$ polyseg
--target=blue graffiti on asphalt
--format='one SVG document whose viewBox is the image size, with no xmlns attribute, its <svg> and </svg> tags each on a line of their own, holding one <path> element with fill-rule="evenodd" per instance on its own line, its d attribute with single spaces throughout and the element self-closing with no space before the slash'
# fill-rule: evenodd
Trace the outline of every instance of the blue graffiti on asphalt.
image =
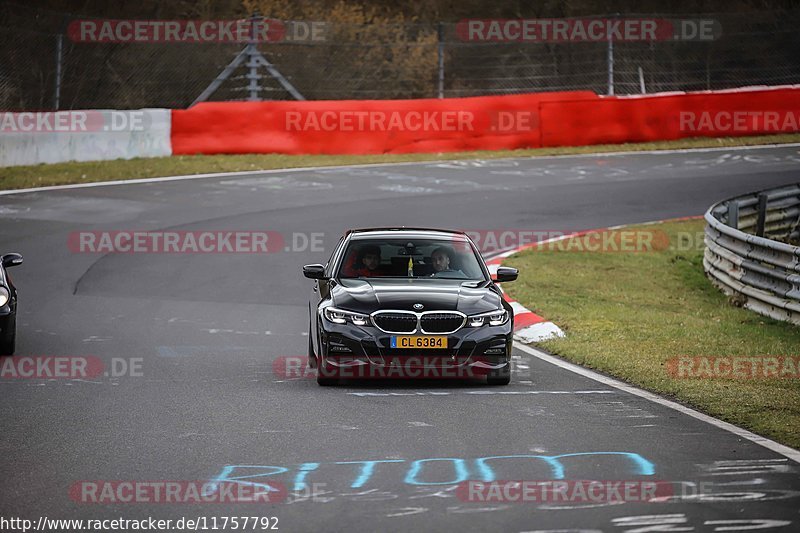
<svg viewBox="0 0 800 533">
<path fill-rule="evenodd" d="M 654 475 L 655 471 L 653 464 L 645 459 L 639 454 L 628 452 L 584 452 L 580 453 L 572 453 L 553 456 L 529 455 L 494 456 L 475 459 L 476 466 L 481 475 L 481 480 L 487 482 L 495 481 L 494 472 L 487 463 L 488 460 L 496 459 L 519 458 L 534 458 L 539 459 L 545 462 L 551 467 L 553 479 L 564 479 L 564 467 L 560 460 L 566 457 L 572 457 L 594 455 L 620 455 L 629 458 L 635 464 L 634 473 L 641 475 Z"/>
<path fill-rule="evenodd" d="M 531 459 L 541 461 L 548 465 L 553 479 L 565 479 L 565 469 L 562 459 L 585 456 L 618 456 L 629 461 L 632 474 L 646 476 L 655 475 L 655 465 L 637 453 L 604 451 L 602 452 L 582 452 L 548 456 L 523 454 L 519 455 L 489 456 L 469 460 L 460 458 L 428 458 L 412 461 L 403 479 L 404 483 L 411 485 L 452 485 L 468 480 L 471 472 L 475 474 L 475 479 L 490 482 L 496 479 L 494 470 L 490 463 L 502 460 L 512 460 Z M 293 476 L 293 490 L 301 491 L 306 489 L 306 477 L 312 472 L 316 471 L 323 465 L 361 465 L 349 488 L 363 488 L 374 475 L 377 465 L 384 463 L 407 463 L 406 459 L 385 459 L 383 460 L 343 461 L 330 463 L 308 462 L 290 465 L 295 472 Z M 277 491 L 264 482 L 252 480 L 286 473 L 290 471 L 290 467 L 269 465 L 225 465 L 217 477 L 212 480 L 214 487 L 223 482 L 231 482 L 259 487 L 268 491 Z M 427 464 L 434 462 L 448 462 L 452 464 L 454 475 L 452 479 L 445 481 L 422 481 L 422 472 Z"/>
</svg>

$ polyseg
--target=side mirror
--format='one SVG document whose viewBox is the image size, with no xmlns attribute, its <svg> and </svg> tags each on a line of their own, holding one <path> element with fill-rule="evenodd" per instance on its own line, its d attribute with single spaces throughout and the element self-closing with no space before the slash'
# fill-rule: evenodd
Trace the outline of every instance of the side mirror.
<svg viewBox="0 0 800 533">
<path fill-rule="evenodd" d="M 500 266 L 497 270 L 496 276 L 493 281 L 500 282 L 508 282 L 515 281 L 518 277 L 519 269 L 508 267 L 504 267 Z"/>
<path fill-rule="evenodd" d="M 325 279 L 325 269 L 324 265 L 318 264 L 312 264 L 303 266 L 303 273 L 306 278 L 313 279 L 319 279 L 317 280 Z"/>
<path fill-rule="evenodd" d="M 23 263 L 23 256 L 18 253 L 10 253 L 2 256 L 0 259 L 2 266 L 7 268 L 10 267 L 20 265 Z"/>
</svg>

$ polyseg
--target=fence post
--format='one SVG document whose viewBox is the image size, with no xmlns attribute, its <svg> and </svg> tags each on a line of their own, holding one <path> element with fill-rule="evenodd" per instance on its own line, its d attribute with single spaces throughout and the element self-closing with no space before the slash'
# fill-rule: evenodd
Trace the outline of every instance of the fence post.
<svg viewBox="0 0 800 533">
<path fill-rule="evenodd" d="M 259 93 L 262 89 L 259 83 L 261 77 L 258 73 L 258 66 L 259 68 L 256 29 L 256 24 L 259 19 L 258 13 L 254 13 L 250 18 L 250 30 L 249 41 L 246 49 L 248 50 L 247 55 L 248 59 L 246 65 L 249 69 L 246 78 L 249 82 L 248 87 L 249 94 L 248 101 L 259 101 L 260 97 Z"/>
<path fill-rule="evenodd" d="M 249 69 L 247 74 L 245 76 L 249 83 L 247 87 L 249 94 L 248 101 L 260 101 L 259 93 L 262 89 L 258 81 L 261 77 L 258 73 L 259 64 L 255 46 L 256 45 L 250 44 L 247 47 L 248 51 L 247 55 L 248 59 L 246 65 Z"/>
<path fill-rule="evenodd" d="M 54 97 L 53 106 L 56 111 L 60 109 L 60 99 L 62 71 L 63 51 L 63 34 L 59 33 L 56 37 L 56 67 L 55 76 Z"/>
<path fill-rule="evenodd" d="M 438 38 L 438 98 L 443 100 L 444 96 L 444 24 L 439 21 L 437 30 Z"/>
<path fill-rule="evenodd" d="M 738 229 L 739 209 L 739 205 L 737 201 L 733 200 L 728 202 L 727 209 L 727 225 L 734 229 Z"/>
<path fill-rule="evenodd" d="M 643 70 L 641 66 L 640 67 L 639 65 L 638 70 L 640 85 L 641 94 L 646 94 L 646 91 L 645 82 Z"/>
<path fill-rule="evenodd" d="M 608 80 L 608 88 L 607 93 L 610 97 L 615 94 L 614 87 L 614 62 L 613 37 L 610 31 L 608 34 L 607 58 Z"/>
<path fill-rule="evenodd" d="M 764 237 L 765 230 L 766 216 L 768 196 L 766 193 L 760 193 L 758 196 L 758 207 L 757 220 L 756 235 L 759 237 Z"/>
</svg>

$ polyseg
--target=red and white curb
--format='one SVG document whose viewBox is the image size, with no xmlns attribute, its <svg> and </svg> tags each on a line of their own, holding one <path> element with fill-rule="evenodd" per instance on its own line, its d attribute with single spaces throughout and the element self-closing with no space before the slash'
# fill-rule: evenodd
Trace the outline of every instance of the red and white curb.
<svg viewBox="0 0 800 533">
<path fill-rule="evenodd" d="M 514 340 L 528 344 L 565 336 L 564 332 L 554 323 L 547 320 L 531 311 L 505 293 L 502 289 L 504 299 L 512 306 L 514 314 Z M 532 246 L 522 246 L 522 247 L 501 253 L 486 262 L 491 274 L 495 274 L 504 259 L 518 252 Z"/>
</svg>

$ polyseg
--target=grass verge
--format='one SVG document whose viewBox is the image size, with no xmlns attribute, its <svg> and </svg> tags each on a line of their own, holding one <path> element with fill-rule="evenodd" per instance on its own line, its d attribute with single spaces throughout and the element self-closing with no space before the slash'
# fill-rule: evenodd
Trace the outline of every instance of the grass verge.
<svg viewBox="0 0 800 533">
<path fill-rule="evenodd" d="M 800 134 L 784 134 L 754 137 L 712 138 L 698 138 L 662 142 L 496 151 L 485 151 L 421 154 L 341 155 L 295 155 L 267 154 L 178 156 L 159 158 L 49 164 L 0 168 L 0 190 L 6 190 L 68 184 L 219 172 L 249 171 L 317 166 L 329 166 L 420 161 L 482 159 L 584 154 L 623 151 L 637 151 L 694 148 L 711 148 L 800 142 Z"/>
<path fill-rule="evenodd" d="M 629 253 L 581 253 L 581 247 L 568 242 L 554 249 L 526 251 L 508 259 L 505 264 L 521 269 L 519 281 L 508 285 L 510 295 L 532 310 L 561 326 L 567 332 L 567 337 L 542 343 L 543 348 L 566 359 L 680 401 L 716 417 L 793 447 L 800 448 L 800 379 L 782 378 L 743 379 L 723 378 L 676 378 L 668 371 L 667 361 L 678 356 L 800 356 L 800 327 L 773 320 L 735 306 L 705 278 L 702 264 L 702 220 L 668 222 L 654 226 L 633 226 L 627 229 L 664 231 L 669 238 L 669 246 L 659 246 L 660 251 Z"/>
</svg>

